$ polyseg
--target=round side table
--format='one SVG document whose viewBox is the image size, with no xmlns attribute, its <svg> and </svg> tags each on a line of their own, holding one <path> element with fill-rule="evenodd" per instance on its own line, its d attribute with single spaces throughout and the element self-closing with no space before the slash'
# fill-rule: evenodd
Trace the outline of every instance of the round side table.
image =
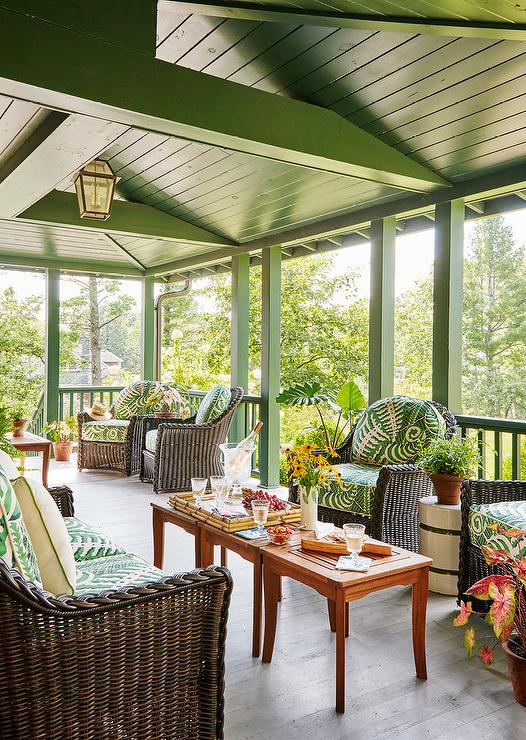
<svg viewBox="0 0 526 740">
<path fill-rule="evenodd" d="M 434 559 L 429 575 L 429 591 L 453 596 L 457 596 L 457 584 L 459 565 L 459 552 L 461 521 L 461 505 L 438 505 L 436 496 L 427 496 L 419 500 L 420 534 L 420 553 Z"/>
</svg>

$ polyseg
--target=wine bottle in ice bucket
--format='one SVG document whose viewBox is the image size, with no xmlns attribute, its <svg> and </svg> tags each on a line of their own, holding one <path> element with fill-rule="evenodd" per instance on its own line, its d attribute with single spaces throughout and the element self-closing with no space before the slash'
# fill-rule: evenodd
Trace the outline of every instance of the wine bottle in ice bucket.
<svg viewBox="0 0 526 740">
<path fill-rule="evenodd" d="M 252 456 L 255 450 L 257 435 L 263 425 L 259 420 L 249 435 L 239 443 L 227 443 L 219 445 L 221 451 L 223 456 L 223 464 L 226 478 L 231 488 L 230 500 L 234 502 L 240 501 L 242 496 L 242 485 L 247 482 L 251 475 L 251 468 Z"/>
</svg>

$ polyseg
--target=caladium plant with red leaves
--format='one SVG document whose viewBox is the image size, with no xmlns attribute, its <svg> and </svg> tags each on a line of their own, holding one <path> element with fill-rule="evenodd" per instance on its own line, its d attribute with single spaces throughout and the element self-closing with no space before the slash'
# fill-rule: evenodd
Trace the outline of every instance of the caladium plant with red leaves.
<svg viewBox="0 0 526 740">
<path fill-rule="evenodd" d="M 483 546 L 481 550 L 488 565 L 497 566 L 503 572 L 480 579 L 467 590 L 466 594 L 481 600 L 493 601 L 486 616 L 486 621 L 491 624 L 498 642 L 509 641 L 526 653 L 526 556 L 522 555 L 526 538 L 526 530 L 512 529 L 504 529 L 499 525 L 498 530 L 500 534 L 505 534 L 515 540 L 515 556 L 505 551 Z M 462 626 L 467 624 L 472 613 L 484 614 L 474 610 L 471 603 L 460 601 L 460 612 L 453 621 L 454 626 Z M 476 653 L 486 667 L 494 662 L 494 646 L 483 644 Z M 476 635 L 473 627 L 468 627 L 465 632 L 464 643 L 468 657 L 470 658 L 476 646 Z"/>
</svg>

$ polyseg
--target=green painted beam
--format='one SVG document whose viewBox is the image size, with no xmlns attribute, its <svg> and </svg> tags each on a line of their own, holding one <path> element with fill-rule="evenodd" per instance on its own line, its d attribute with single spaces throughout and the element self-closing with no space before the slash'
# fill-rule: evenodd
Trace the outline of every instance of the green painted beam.
<svg viewBox="0 0 526 740">
<path fill-rule="evenodd" d="M 301 166 L 382 183 L 400 188 L 427 192 L 448 184 L 443 178 L 330 110 L 242 85 L 130 51 L 126 51 L 101 41 L 5 10 L 0 10 L 0 24 L 4 33 L 0 50 L 0 93 L 27 100 L 52 108 L 98 117 L 115 122 Z M 35 64 L 35 49 L 38 49 L 38 64 Z"/>
<path fill-rule="evenodd" d="M 262 486 L 271 488 L 279 485 L 280 429 L 280 409 L 275 400 L 280 391 L 280 324 L 281 302 L 281 246 L 275 246 L 264 252 L 262 259 L 262 316 L 261 339 L 262 352 L 261 357 L 261 412 L 263 427 L 260 433 L 260 455 L 259 464 Z"/>
<path fill-rule="evenodd" d="M 433 323 L 433 399 L 443 404 L 454 412 L 460 412 L 462 407 L 462 325 L 463 279 L 464 200 L 458 199 L 450 203 L 437 205 L 435 213 L 435 241 Z"/>
<path fill-rule="evenodd" d="M 394 391 L 394 320 L 395 298 L 395 260 L 396 218 L 388 217 L 371 223 L 370 296 L 369 340 L 369 402 L 392 395 Z"/>
<path fill-rule="evenodd" d="M 113 141 L 126 130 L 125 126 L 90 117 L 77 115 L 65 116 L 58 112 L 51 112 L 44 119 L 41 125 L 21 144 L 19 148 L 0 170 L 0 218 L 11 218 L 21 213 L 45 196 L 64 180 L 70 178 L 83 166 L 98 156 Z"/>
<path fill-rule="evenodd" d="M 249 281 L 250 259 L 248 253 L 232 257 L 231 289 L 232 293 L 231 322 L 231 385 L 243 387 L 245 395 L 248 391 L 249 363 Z M 234 441 L 241 441 L 248 433 L 245 424 L 244 406 L 237 409 L 232 426 L 231 433 Z"/>
<path fill-rule="evenodd" d="M 107 221 L 101 221 L 80 218 L 76 194 L 54 190 L 19 215 L 18 220 L 60 226 L 64 226 L 90 230 L 110 234 L 162 239 L 209 246 L 235 245 L 235 243 L 176 217 L 144 204 L 117 200 L 113 202 L 111 215 Z"/>
<path fill-rule="evenodd" d="M 60 322 L 60 271 L 55 268 L 47 270 L 46 303 L 46 362 L 45 413 L 46 421 L 50 422 L 59 418 L 59 384 Z"/>
<path fill-rule="evenodd" d="M 93 273 L 100 275 L 131 277 L 142 277 L 144 273 L 126 263 L 112 262 L 102 262 L 97 260 L 81 259 L 66 259 L 59 257 L 45 257 L 33 256 L 29 254 L 18 254 L 14 251 L 10 250 L 8 254 L 0 251 L 0 266 L 6 265 L 11 266 L 42 268 L 59 268 L 64 271 Z"/>
<path fill-rule="evenodd" d="M 90 0 L 88 14 L 85 3 L 69 0 L 58 2 L 42 2 L 42 0 L 0 0 L 0 7 L 18 12 L 31 18 L 38 18 L 60 27 L 81 32 L 86 36 L 109 41 L 114 44 L 155 56 L 156 38 L 157 0 Z"/>
<path fill-rule="evenodd" d="M 155 285 L 155 281 L 153 277 L 144 277 L 142 283 L 142 378 L 146 380 L 154 380 L 156 375 L 155 360 L 155 297 L 154 293 Z"/>
<path fill-rule="evenodd" d="M 231 0 L 200 0 L 196 2 L 177 2 L 177 11 L 207 16 L 269 22 L 365 30 L 374 32 L 383 31 L 412 34 L 426 34 L 455 37 L 502 39 L 521 41 L 526 40 L 526 24 L 519 23 L 430 18 L 431 17 L 339 12 L 328 8 L 321 10 L 314 10 L 297 7 L 261 4 Z"/>
</svg>

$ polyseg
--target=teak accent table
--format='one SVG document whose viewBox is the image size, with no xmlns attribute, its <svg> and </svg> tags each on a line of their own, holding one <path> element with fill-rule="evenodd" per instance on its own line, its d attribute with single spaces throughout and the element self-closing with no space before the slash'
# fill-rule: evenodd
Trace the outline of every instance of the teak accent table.
<svg viewBox="0 0 526 740">
<path fill-rule="evenodd" d="M 14 447 L 22 453 L 29 452 L 43 452 L 42 467 L 42 480 L 44 487 L 48 488 L 48 474 L 51 451 L 52 444 L 50 440 L 28 432 L 24 432 L 22 436 L 15 437 L 12 433 L 7 433 L 5 436 Z"/>
<path fill-rule="evenodd" d="M 262 661 L 268 663 L 272 660 L 276 627 L 280 577 L 290 577 L 313 588 L 331 602 L 336 632 L 336 712 L 345 712 L 345 659 L 346 605 L 371 593 L 397 585 L 412 585 L 412 643 L 417 677 L 426 679 L 425 632 L 429 567 L 432 563 L 431 559 L 394 546 L 391 556 L 383 557 L 367 554 L 373 561 L 368 573 L 361 573 L 336 570 L 335 566 L 338 556 L 301 550 L 299 543 L 286 548 L 269 544 L 262 550 L 263 560 L 265 607 L 265 629 Z"/>
</svg>

